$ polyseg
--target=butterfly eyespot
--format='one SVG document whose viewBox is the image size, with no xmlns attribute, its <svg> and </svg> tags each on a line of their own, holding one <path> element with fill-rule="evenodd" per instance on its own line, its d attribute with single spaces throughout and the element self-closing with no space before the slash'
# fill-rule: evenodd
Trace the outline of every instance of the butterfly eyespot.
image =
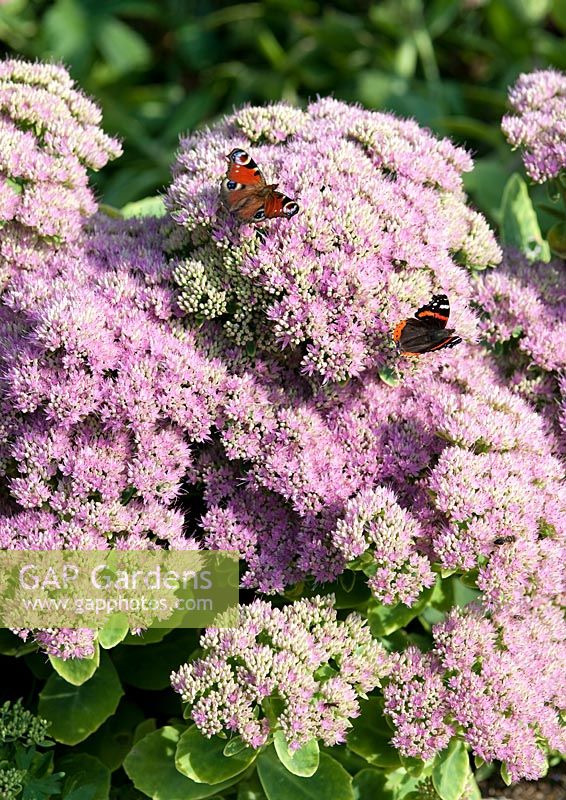
<svg viewBox="0 0 566 800">
<path fill-rule="evenodd" d="M 255 213 L 253 218 L 256 220 L 261 220 L 265 219 L 265 213 L 264 209 L 260 209 Z"/>
<path fill-rule="evenodd" d="M 284 204 L 283 209 L 284 214 L 288 217 L 291 217 L 296 214 L 299 210 L 299 206 L 296 202 L 292 201 Z"/>
<path fill-rule="evenodd" d="M 232 190 L 236 189 L 237 186 L 237 182 L 231 180 L 227 180 L 226 183 L 226 188 L 230 190 Z"/>
<path fill-rule="evenodd" d="M 243 166 L 247 164 L 251 161 L 251 157 L 242 149 L 234 149 L 231 154 L 232 161 L 237 164 Z"/>
</svg>

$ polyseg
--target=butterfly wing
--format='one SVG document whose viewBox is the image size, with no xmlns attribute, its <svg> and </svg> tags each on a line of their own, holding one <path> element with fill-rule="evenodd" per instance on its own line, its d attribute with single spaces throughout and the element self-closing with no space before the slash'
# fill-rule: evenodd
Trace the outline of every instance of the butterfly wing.
<svg viewBox="0 0 566 800">
<path fill-rule="evenodd" d="M 403 321 L 396 326 L 393 335 L 393 339 L 399 346 L 403 355 L 418 355 L 429 352 L 455 346 L 462 341 L 461 337 L 453 335 L 455 331 L 446 327 L 449 318 L 450 310 L 448 298 L 445 294 L 433 295 L 430 302 L 417 310 L 414 317 Z"/>
<path fill-rule="evenodd" d="M 220 195 L 223 205 L 241 221 L 252 221 L 256 214 L 264 207 L 264 195 L 266 184 L 262 174 L 256 163 L 247 152 L 241 149 L 233 149 L 227 157 L 228 165 L 226 176 L 222 182 Z"/>
<path fill-rule="evenodd" d="M 228 163 L 228 167 L 226 177 L 228 181 L 235 182 L 245 187 L 254 186 L 258 188 L 263 188 L 266 184 L 262 174 L 256 163 L 246 151 L 237 148 L 232 150 L 227 157 Z"/>
<path fill-rule="evenodd" d="M 265 199 L 264 210 L 266 218 L 270 218 L 283 217 L 290 218 L 299 212 L 299 205 L 292 199 L 281 192 L 271 189 Z"/>
<path fill-rule="evenodd" d="M 441 349 L 453 347 L 463 340 L 458 336 L 452 335 L 455 333 L 454 329 L 440 327 L 436 328 L 430 327 L 428 320 L 415 319 L 411 318 L 400 323 L 395 330 L 394 339 L 398 344 L 403 355 L 418 355 Z"/>
<path fill-rule="evenodd" d="M 276 191 L 277 184 L 267 185 L 263 176 L 256 163 L 247 152 L 241 149 L 235 149 L 227 156 L 228 164 L 228 170 L 221 187 L 221 198 L 223 205 L 242 222 L 251 222 L 260 221 L 267 218 L 284 217 L 290 218 L 299 211 L 299 206 L 295 201 L 280 192 Z"/>
<path fill-rule="evenodd" d="M 438 294 L 433 296 L 430 302 L 424 305 L 417 310 L 414 316 L 424 324 L 427 328 L 436 329 L 441 329 L 446 327 L 450 313 L 450 307 L 447 295 L 443 294 Z"/>
</svg>

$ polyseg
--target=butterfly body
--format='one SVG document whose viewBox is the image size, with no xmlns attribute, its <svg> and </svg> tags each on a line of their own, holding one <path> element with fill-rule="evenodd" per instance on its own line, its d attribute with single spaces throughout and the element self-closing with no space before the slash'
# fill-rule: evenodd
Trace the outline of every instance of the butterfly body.
<svg viewBox="0 0 566 800">
<path fill-rule="evenodd" d="M 233 149 L 227 157 L 228 163 L 227 173 L 221 185 L 220 195 L 223 205 L 242 222 L 259 222 L 265 219 L 280 217 L 292 218 L 299 210 L 299 205 L 295 201 L 277 190 L 278 184 L 267 184 L 255 161 L 243 149 Z"/>
<path fill-rule="evenodd" d="M 433 296 L 430 302 L 417 310 L 414 317 L 403 320 L 394 329 L 393 338 L 400 348 L 402 355 L 416 356 L 433 351 L 453 347 L 463 340 L 455 334 L 455 330 L 446 327 L 449 318 L 450 310 L 448 298 L 444 293 Z"/>
</svg>

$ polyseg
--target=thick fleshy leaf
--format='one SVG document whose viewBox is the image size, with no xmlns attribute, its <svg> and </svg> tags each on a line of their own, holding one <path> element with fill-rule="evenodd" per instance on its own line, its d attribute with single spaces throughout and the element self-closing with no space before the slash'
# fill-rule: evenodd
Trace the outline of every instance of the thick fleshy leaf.
<svg viewBox="0 0 566 800">
<path fill-rule="evenodd" d="M 353 788 L 355 800 L 387 800 L 396 800 L 395 788 L 387 787 L 388 774 L 384 771 L 371 768 L 361 770 L 353 777 Z"/>
<path fill-rule="evenodd" d="M 131 202 L 126 205 L 120 210 L 124 218 L 137 217 L 137 216 L 144 217 L 148 216 L 157 217 L 161 217 L 165 215 L 166 211 L 162 196 L 157 196 L 143 198 L 138 201 Z"/>
<path fill-rule="evenodd" d="M 320 759 L 320 755 L 318 743 L 316 739 L 312 740 L 299 749 L 293 752 L 289 750 L 285 737 L 281 731 L 276 731 L 274 735 L 274 744 L 275 750 L 280 761 L 289 771 L 295 775 L 305 777 L 310 777 L 317 771 Z"/>
<path fill-rule="evenodd" d="M 530 259 L 546 261 L 550 261 L 550 250 L 547 242 L 543 239 L 537 217 L 525 182 L 518 173 L 514 173 L 509 179 L 505 187 L 502 198 L 501 219 L 502 223 L 501 232 L 502 240 L 505 245 L 516 247 Z"/>
<path fill-rule="evenodd" d="M 88 753 L 96 757 L 101 761 L 113 772 L 121 766 L 125 757 L 133 745 L 136 729 L 144 720 L 144 715 L 140 708 L 123 697 L 115 713 L 111 716 L 85 741 L 80 746 L 80 750 Z"/>
<path fill-rule="evenodd" d="M 99 667 L 91 678 L 79 686 L 74 686 L 55 673 L 49 678 L 39 697 L 38 711 L 40 716 L 51 722 L 50 735 L 58 741 L 66 744 L 73 745 L 84 740 L 102 724 L 116 709 L 123 692 L 116 670 L 107 655 L 102 653 Z"/>
<path fill-rule="evenodd" d="M 213 786 L 195 782 L 178 771 L 175 766 L 175 753 L 181 734 L 181 728 L 172 726 L 166 726 L 147 735 L 136 743 L 124 761 L 124 770 L 136 788 L 154 800 L 198 800 L 211 797 L 233 784 L 234 780 Z"/>
<path fill-rule="evenodd" d="M 352 778 L 338 762 L 324 753 L 320 754 L 319 768 L 312 777 L 300 777 L 289 772 L 279 759 L 273 747 L 270 747 L 260 753 L 257 762 L 258 775 L 268 800 L 330 800 L 354 800 L 354 793 L 352 785 Z"/>
<path fill-rule="evenodd" d="M 360 715 L 352 721 L 352 726 L 347 735 L 347 743 L 350 750 L 366 759 L 370 764 L 391 769 L 400 766 L 398 751 L 389 743 L 393 733 L 387 724 L 383 715 L 383 703 L 378 697 L 360 701 Z"/>
<path fill-rule="evenodd" d="M 463 794 L 471 774 L 468 754 L 463 742 L 453 738 L 447 748 L 436 757 L 432 773 L 433 784 L 438 794 L 442 800 L 458 800 Z"/>
<path fill-rule="evenodd" d="M 100 654 L 98 644 L 97 644 L 93 657 L 89 659 L 69 659 L 65 660 L 54 656 L 49 656 L 49 660 L 55 671 L 67 682 L 75 686 L 80 686 L 92 677 L 99 665 L 100 661 Z"/>
<path fill-rule="evenodd" d="M 225 756 L 223 751 L 226 745 L 226 740 L 216 736 L 209 739 L 202 735 L 196 726 L 192 724 L 181 736 L 178 743 L 175 760 L 176 767 L 181 773 L 197 783 L 219 784 L 243 772 L 257 758 L 257 751 L 247 748 L 229 757 Z"/>
<path fill-rule="evenodd" d="M 103 628 L 98 631 L 98 640 L 102 648 L 106 649 L 110 649 L 114 647 L 122 641 L 128 633 L 129 629 L 127 616 L 124 613 L 118 612 L 109 617 Z"/>
<path fill-rule="evenodd" d="M 386 636 L 401 628 L 406 626 L 412 619 L 419 615 L 429 602 L 435 587 L 430 587 L 422 592 L 412 606 L 408 606 L 403 603 L 399 603 L 394 606 L 385 606 L 372 599 L 368 605 L 367 615 L 372 633 L 377 637 Z"/>
<path fill-rule="evenodd" d="M 96 758 L 84 753 L 69 753 L 57 761 L 56 768 L 65 774 L 63 785 L 63 798 L 69 796 L 78 789 L 84 790 L 89 788 L 92 800 L 108 800 L 109 795 L 111 774 L 109 769 Z"/>
</svg>

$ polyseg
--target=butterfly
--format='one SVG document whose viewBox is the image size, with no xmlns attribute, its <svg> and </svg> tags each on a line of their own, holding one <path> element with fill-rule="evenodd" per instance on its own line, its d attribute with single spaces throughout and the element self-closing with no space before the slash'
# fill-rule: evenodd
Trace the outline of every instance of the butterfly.
<svg viewBox="0 0 566 800">
<path fill-rule="evenodd" d="M 452 347 L 460 343 L 462 339 L 458 336 L 454 336 L 454 329 L 446 328 L 450 312 L 448 297 L 444 294 L 433 295 L 430 302 L 417 310 L 414 317 L 401 321 L 394 329 L 393 338 L 400 348 L 402 355 L 416 356 L 432 351 Z"/>
<path fill-rule="evenodd" d="M 266 219 L 280 217 L 290 218 L 300 211 L 298 203 L 281 192 L 275 190 L 279 184 L 267 184 L 258 166 L 248 153 L 241 149 L 233 149 L 227 157 L 229 164 L 226 175 L 221 185 L 220 195 L 223 205 L 242 222 L 258 222 Z"/>
</svg>

